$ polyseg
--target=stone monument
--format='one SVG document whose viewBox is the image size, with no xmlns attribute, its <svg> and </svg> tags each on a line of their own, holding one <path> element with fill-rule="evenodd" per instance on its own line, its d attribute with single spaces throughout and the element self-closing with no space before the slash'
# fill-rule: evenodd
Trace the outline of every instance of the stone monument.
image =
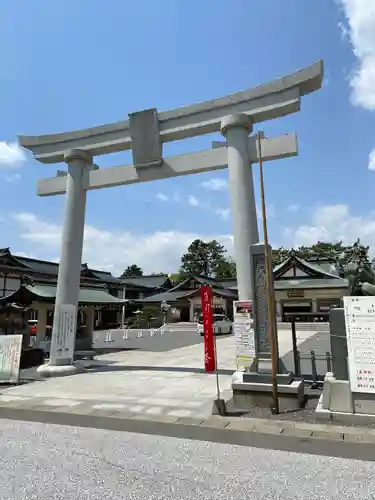
<svg viewBox="0 0 375 500">
<path fill-rule="evenodd" d="M 236 255 L 239 298 L 245 300 L 251 298 L 250 246 L 259 242 L 251 164 L 260 160 L 256 137 L 249 137 L 254 123 L 283 116 L 299 111 L 302 96 L 321 88 L 323 75 L 323 62 L 319 61 L 311 66 L 267 84 L 213 100 L 160 113 L 155 108 L 129 114 L 129 119 L 107 125 L 72 132 L 39 136 L 20 136 L 20 145 L 32 151 L 36 159 L 44 163 L 66 162 L 68 166 L 67 172 L 58 171 L 56 177 L 40 180 L 38 184 L 38 196 L 48 196 L 66 193 L 66 200 L 56 300 L 56 316 L 53 327 L 51 359 L 49 364 L 40 368 L 40 373 L 47 376 L 56 376 L 75 373 L 78 368 L 73 364 L 72 349 L 72 322 L 77 306 L 87 190 L 131 184 L 221 169 L 228 167 L 233 226 L 234 244 Z M 226 142 L 209 150 L 163 158 L 163 143 L 219 131 L 225 136 Z M 296 136 L 292 134 L 262 140 L 262 159 L 266 161 L 297 155 Z M 101 169 L 92 161 L 95 156 L 132 149 L 133 164 Z"/>
<path fill-rule="evenodd" d="M 252 304 L 254 323 L 255 350 L 253 361 L 248 370 L 235 372 L 232 379 L 233 401 L 235 407 L 239 409 L 249 409 L 254 406 L 272 407 L 273 399 L 272 388 L 271 349 L 269 334 L 269 319 L 266 272 L 265 244 L 259 243 L 251 247 Z M 277 377 L 279 405 L 283 410 L 300 408 L 304 401 L 304 387 L 303 380 L 294 380 L 292 372 L 288 372 L 278 353 L 278 348 L 276 344 L 277 364 Z M 271 285 L 272 301 L 275 307 L 273 279 Z M 274 323 L 274 330 L 276 333 L 276 310 L 272 316 Z M 273 252 L 270 246 L 268 256 Z"/>
</svg>

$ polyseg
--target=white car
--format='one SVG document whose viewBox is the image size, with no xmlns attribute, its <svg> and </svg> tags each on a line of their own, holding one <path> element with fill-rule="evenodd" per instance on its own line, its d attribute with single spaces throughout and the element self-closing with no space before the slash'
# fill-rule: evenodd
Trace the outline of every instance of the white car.
<svg viewBox="0 0 375 500">
<path fill-rule="evenodd" d="M 223 334 L 231 334 L 233 330 L 232 323 L 227 316 L 220 314 L 213 314 L 213 323 L 214 335 Z M 198 321 L 198 330 L 201 336 L 205 335 L 204 334 L 203 321 L 203 315 L 200 315 Z"/>
</svg>

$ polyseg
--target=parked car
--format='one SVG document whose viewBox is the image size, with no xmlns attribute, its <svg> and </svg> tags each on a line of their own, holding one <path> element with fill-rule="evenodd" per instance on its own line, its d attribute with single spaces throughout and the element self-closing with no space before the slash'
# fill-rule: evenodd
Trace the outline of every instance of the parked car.
<svg viewBox="0 0 375 500">
<path fill-rule="evenodd" d="M 226 315 L 220 314 L 213 314 L 213 325 L 214 335 L 223 334 L 231 334 L 233 331 L 233 327 L 232 323 Z M 201 314 L 198 319 L 198 330 L 201 336 L 205 335 L 204 334 L 203 325 L 203 315 Z"/>
<path fill-rule="evenodd" d="M 37 331 L 37 327 L 38 321 L 36 320 L 29 320 L 28 323 L 30 326 L 30 335 L 32 336 L 36 336 Z M 51 338 L 52 332 L 52 327 L 48 325 L 46 325 L 46 329 L 45 334 L 46 339 Z"/>
</svg>

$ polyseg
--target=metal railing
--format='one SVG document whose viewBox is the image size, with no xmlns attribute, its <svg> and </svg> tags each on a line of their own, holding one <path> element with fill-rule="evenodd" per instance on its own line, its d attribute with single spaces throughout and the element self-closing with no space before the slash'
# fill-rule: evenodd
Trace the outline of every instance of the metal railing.
<svg viewBox="0 0 375 500">
<path fill-rule="evenodd" d="M 305 379 L 303 380 L 310 383 L 312 388 L 317 387 L 319 383 L 323 382 L 324 378 L 326 372 L 332 372 L 332 357 L 330 352 L 328 351 L 324 354 L 317 354 L 313 349 L 307 353 L 302 353 L 298 350 L 293 352 L 294 358 L 294 373 L 296 377 Z M 310 361 L 311 371 L 302 370 L 301 365 L 301 361 Z M 317 362 L 325 363 L 324 373 L 319 373 L 317 366 Z"/>
<path fill-rule="evenodd" d="M 167 323 L 158 328 L 148 328 L 144 329 L 130 328 L 132 329 L 124 328 L 109 330 L 107 330 L 104 334 L 103 342 L 108 343 L 121 340 L 124 341 L 138 339 L 149 339 L 157 336 L 162 337 L 166 332 L 173 333 L 185 332 L 192 333 L 199 333 L 198 323 L 185 323 L 180 325 L 177 323 Z M 99 332 L 95 332 L 97 337 L 98 333 Z"/>
<path fill-rule="evenodd" d="M 326 323 L 321 322 L 309 322 L 296 321 L 298 314 L 289 314 L 286 319 L 289 319 L 292 337 L 292 345 L 294 369 L 294 375 L 299 378 L 303 378 L 307 382 L 311 383 L 312 388 L 317 387 L 324 379 L 325 373 L 332 371 L 332 356 L 329 350 L 317 354 L 316 349 L 311 349 L 307 352 L 301 352 L 297 344 L 297 331 L 311 331 L 318 334 L 323 332 L 329 334 L 329 324 L 327 324 L 327 329 L 323 330 L 316 327 L 319 325 L 326 325 Z M 320 367 L 324 369 L 318 369 L 318 363 Z M 301 328 L 303 324 L 306 328 Z M 324 335 L 322 340 L 326 340 Z M 325 317 L 319 319 L 327 319 Z"/>
</svg>

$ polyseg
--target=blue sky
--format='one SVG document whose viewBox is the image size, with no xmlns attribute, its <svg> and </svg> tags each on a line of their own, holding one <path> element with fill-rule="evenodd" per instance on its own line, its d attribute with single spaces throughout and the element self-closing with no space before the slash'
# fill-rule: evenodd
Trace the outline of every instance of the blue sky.
<svg viewBox="0 0 375 500">
<path fill-rule="evenodd" d="M 59 165 L 44 165 L 23 154 L 14 143 L 18 134 L 34 135 L 83 128 L 125 119 L 129 112 L 154 107 L 161 111 L 225 95 L 283 76 L 323 58 L 325 63 L 325 79 L 323 89 L 303 99 L 301 113 L 261 124 L 268 136 L 297 131 L 299 139 L 299 157 L 266 164 L 265 176 L 270 238 L 273 245 L 292 246 L 322 240 L 352 240 L 359 236 L 367 243 L 375 245 L 374 169 L 369 157 L 375 146 L 375 33 L 375 8 L 370 0 L 288 0 L 288 9 L 283 0 L 162 0 L 158 2 L 117 0 L 66 0 L 62 2 L 5 0 L 0 3 L 0 46 L 2 65 L 0 76 L 1 117 L 0 124 L 0 194 L 3 208 L 1 216 L 1 246 L 10 246 L 13 251 L 48 259 L 58 259 L 64 197 L 39 198 L 35 195 L 37 178 L 53 176 Z M 226 188 L 227 171 L 197 175 L 177 179 L 89 192 L 84 259 L 92 266 L 105 267 L 116 273 L 128 264 L 137 263 L 149 271 L 172 271 L 178 266 L 180 255 L 194 237 L 218 237 L 232 251 L 228 192 Z M 210 148 L 212 135 L 165 145 L 164 156 Z M 96 158 L 96 162 L 102 167 L 130 162 L 131 155 L 124 153 Z M 257 187 L 259 182 L 256 165 L 253 176 Z"/>
</svg>

